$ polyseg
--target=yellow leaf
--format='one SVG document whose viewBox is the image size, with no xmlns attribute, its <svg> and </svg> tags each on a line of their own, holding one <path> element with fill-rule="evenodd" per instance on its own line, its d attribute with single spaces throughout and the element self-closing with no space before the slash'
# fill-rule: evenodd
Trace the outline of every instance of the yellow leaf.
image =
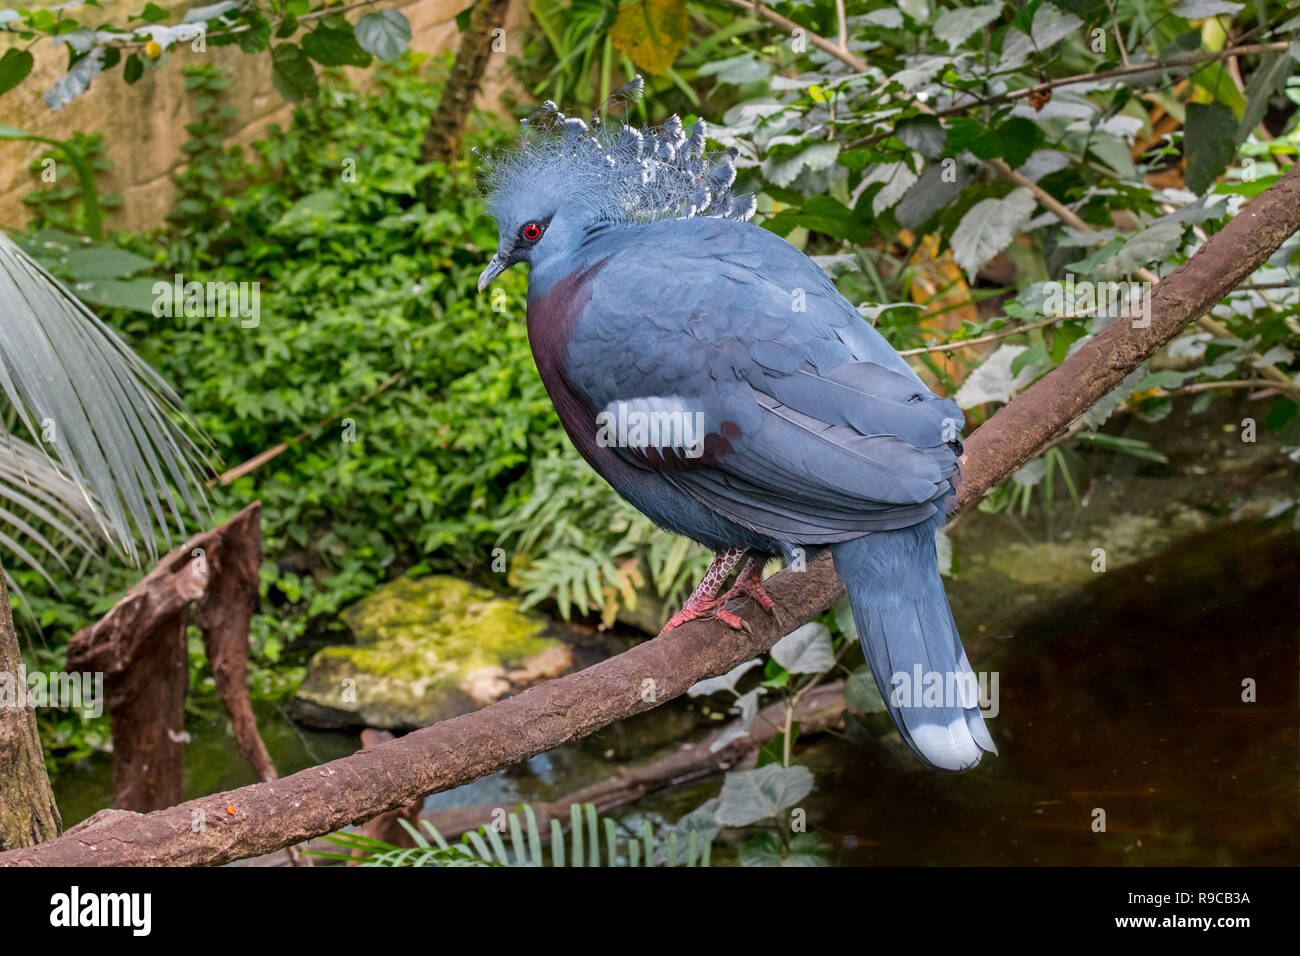
<svg viewBox="0 0 1300 956">
<path fill-rule="evenodd" d="M 687 38 L 689 23 L 686 0 L 634 0 L 621 6 L 616 20 L 609 32 L 613 48 L 630 58 L 636 66 L 652 74 L 663 74 L 671 67 Z"/>
</svg>

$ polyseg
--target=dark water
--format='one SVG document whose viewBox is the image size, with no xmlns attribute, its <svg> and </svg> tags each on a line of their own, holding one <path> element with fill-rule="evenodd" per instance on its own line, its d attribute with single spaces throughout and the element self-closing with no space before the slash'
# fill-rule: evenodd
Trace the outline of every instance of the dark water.
<svg viewBox="0 0 1300 956">
<path fill-rule="evenodd" d="M 1277 526 L 1243 528 L 1187 541 L 1153 561 L 1111 571 L 1073 598 L 1044 612 L 976 668 L 999 672 L 1000 714 L 991 724 L 1002 755 L 960 778 L 926 771 L 899 749 L 839 747 L 842 764 L 824 780 L 833 796 L 821 822 L 828 836 L 843 847 L 845 864 L 1296 865 L 1300 860 L 1297 805 L 1298 625 L 1300 618 L 1300 536 Z M 1243 679 L 1256 681 L 1256 703 L 1243 703 Z M 1094 813 L 1105 810 L 1105 832 L 1093 832 Z"/>
<path fill-rule="evenodd" d="M 847 739 L 824 736 L 801 746 L 796 759 L 814 770 L 819 785 L 806 802 L 810 822 L 840 848 L 842 864 L 1296 865 L 1300 860 L 1297 656 L 1300 613 L 1300 536 L 1277 524 L 1235 529 L 1188 541 L 1153 561 L 1110 571 L 1064 603 L 1049 607 L 976 663 L 977 670 L 998 672 L 999 716 L 990 724 L 1002 754 L 966 776 L 942 775 L 920 766 L 893 733 L 851 724 Z M 651 760 L 708 729 L 698 703 L 679 701 L 455 790 L 428 798 L 425 809 L 546 801 L 615 774 L 621 766 Z M 237 755 L 220 707 L 204 705 L 207 716 L 187 721 L 186 798 L 254 783 L 253 774 Z M 274 704 L 258 706 L 259 725 L 281 773 L 288 773 L 356 751 L 358 735 L 303 729 Z M 58 775 L 55 791 L 67 826 L 110 804 L 112 759 L 102 755 Z M 721 781 L 714 777 L 649 799 L 621 812 L 672 822 L 717 793 Z M 740 834 L 723 833 L 713 859 L 732 862 Z M 1242 680 L 1256 681 L 1256 703 L 1242 703 Z M 1105 832 L 1093 832 L 1094 814 L 1105 810 Z"/>
</svg>

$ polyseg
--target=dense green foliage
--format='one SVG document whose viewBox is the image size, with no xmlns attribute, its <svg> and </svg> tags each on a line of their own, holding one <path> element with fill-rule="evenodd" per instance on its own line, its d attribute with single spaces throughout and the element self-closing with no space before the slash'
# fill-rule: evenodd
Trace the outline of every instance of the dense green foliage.
<svg viewBox="0 0 1300 956">
<path fill-rule="evenodd" d="M 523 324 L 524 274 L 511 270 L 483 297 L 473 285 L 497 238 L 474 185 L 472 163 L 421 165 L 418 146 L 441 90 L 415 56 L 373 70 L 373 87 L 363 93 L 327 71 L 318 90 L 304 88 L 292 121 L 246 151 L 225 146 L 224 77 L 210 65 L 183 71 L 198 110 L 168 227 L 154 236 L 115 235 L 113 245 L 138 257 L 87 279 L 55 254 L 49 268 L 80 287 L 145 358 L 180 388 L 226 469 L 288 443 L 287 449 L 211 495 L 218 520 L 255 498 L 264 502 L 264 601 L 253 626 L 257 687 L 272 694 L 294 686 L 289 644 L 334 633 L 338 610 L 404 569 L 453 571 L 521 589 L 529 601 L 611 617 L 646 588 L 676 598 L 701 565 L 699 549 L 657 530 L 615 497 L 567 446 L 532 363 Z M 931 348 L 999 335 L 991 349 L 926 352 L 914 360 L 977 421 L 1053 368 L 1110 317 L 1050 314 L 1048 280 L 1131 281 L 1146 267 L 1164 277 L 1300 154 L 1292 15 L 1278 4 L 1187 0 L 1078 0 L 997 4 L 849 3 L 843 56 L 808 43 L 807 31 L 834 38 L 840 27 L 832 0 L 774 5 L 804 26 L 794 37 L 736 6 L 671 0 L 659 4 L 547 1 L 533 5 L 537 21 L 513 67 L 529 92 L 563 95 L 572 114 L 595 106 L 635 68 L 658 68 L 638 113 L 653 123 L 675 110 L 712 119 L 716 142 L 739 149 L 742 186 L 760 192 L 760 222 L 818 257 L 847 297 L 899 348 Z M 1158 452 L 1117 442 L 1100 429 L 1119 408 L 1159 420 L 1180 391 L 1194 390 L 1199 415 L 1230 387 L 1267 384 L 1258 417 L 1289 452 L 1300 446 L 1296 376 L 1300 331 L 1294 240 L 1214 313 L 1228 334 L 1193 329 L 1081 421 L 1074 440 L 993 493 L 985 507 L 1012 510 L 1069 492 L 1090 446 L 1128 451 L 1158 463 Z M 138 573 L 106 558 L 52 588 L 31 570 L 13 569 L 40 631 L 29 652 L 35 666 L 61 666 L 63 642 L 109 607 Z M 179 273 L 188 281 L 258 282 L 260 322 L 248 328 L 237 317 L 152 316 L 146 289 Z M 31 197 L 37 217 L 27 238 L 57 252 L 60 231 L 86 232 L 76 193 L 63 177 Z M 1024 95 L 1036 84 L 1186 55 L 1205 58 L 1178 70 L 1153 70 L 1116 84 L 1063 83 L 1047 98 Z M 634 44 L 620 17 L 648 5 L 675 24 L 656 51 Z M 103 741 L 69 721 L 42 727 L 47 745 L 75 756 Z M 477 116 L 472 136 L 482 149 L 503 144 L 515 119 Z M 1284 47 L 1236 57 L 1237 82 L 1214 51 L 1257 41 Z M 278 54 L 278 84 L 306 79 L 295 54 Z M 102 168 L 99 141 L 81 135 L 69 145 Z M 1088 228 L 1060 222 L 1042 198 L 1061 200 Z M 301 46 L 326 66 L 333 49 L 320 37 Z M 310 36 L 339 26 L 320 15 Z M 1008 179 L 1001 162 L 1032 182 Z"/>
</svg>

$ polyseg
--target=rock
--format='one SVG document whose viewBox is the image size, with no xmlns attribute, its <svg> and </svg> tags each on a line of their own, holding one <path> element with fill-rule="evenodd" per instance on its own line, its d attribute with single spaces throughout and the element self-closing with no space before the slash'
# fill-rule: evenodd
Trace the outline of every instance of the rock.
<svg viewBox="0 0 1300 956">
<path fill-rule="evenodd" d="M 480 708 L 533 683 L 572 671 L 576 658 L 570 645 L 548 636 L 546 619 L 519 611 L 517 603 L 454 577 L 431 576 L 394 580 L 347 610 L 341 615 L 356 637 L 355 645 L 325 647 L 313 657 L 294 702 L 295 715 L 308 724 L 325 727 L 365 726 L 398 729 L 419 727 Z"/>
</svg>

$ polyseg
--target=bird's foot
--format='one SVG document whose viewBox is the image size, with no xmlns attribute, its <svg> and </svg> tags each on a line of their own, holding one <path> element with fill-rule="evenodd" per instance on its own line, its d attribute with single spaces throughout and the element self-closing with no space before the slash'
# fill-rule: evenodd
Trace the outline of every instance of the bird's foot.
<svg viewBox="0 0 1300 956">
<path fill-rule="evenodd" d="M 744 549 L 731 549 L 716 554 L 711 566 L 683 606 L 668 622 L 659 633 L 660 636 L 688 621 L 706 618 L 717 619 L 736 630 L 744 626 L 737 616 L 724 610 L 725 599 L 719 599 L 718 595 L 734 567 L 744 555 Z"/>
<path fill-rule="evenodd" d="M 751 558 L 745 564 L 732 586 L 721 599 L 724 605 L 730 600 L 743 596 L 751 597 L 766 613 L 774 613 L 775 602 L 762 586 L 762 576 L 765 564 L 763 559 Z"/>
<path fill-rule="evenodd" d="M 745 624 L 738 616 L 724 609 L 725 599 L 714 598 L 700 601 L 688 600 L 678 612 L 672 616 L 659 633 L 659 637 L 689 621 L 698 620 L 715 619 L 735 630 L 745 629 Z"/>
</svg>

